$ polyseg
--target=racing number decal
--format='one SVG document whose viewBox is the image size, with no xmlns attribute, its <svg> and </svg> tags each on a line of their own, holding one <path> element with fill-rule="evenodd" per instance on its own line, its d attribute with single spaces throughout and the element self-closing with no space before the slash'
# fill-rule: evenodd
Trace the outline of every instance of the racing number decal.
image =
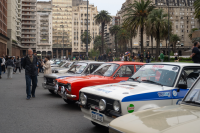
<svg viewBox="0 0 200 133">
<path fill-rule="evenodd" d="M 130 113 L 133 113 L 134 111 L 134 106 L 135 105 L 131 104 L 127 107 L 127 111 Z"/>
</svg>

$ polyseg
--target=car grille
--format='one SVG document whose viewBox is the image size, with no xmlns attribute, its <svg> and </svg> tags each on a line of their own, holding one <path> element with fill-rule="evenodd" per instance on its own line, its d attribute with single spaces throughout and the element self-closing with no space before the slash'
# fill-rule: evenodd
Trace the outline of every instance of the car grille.
<svg viewBox="0 0 200 133">
<path fill-rule="evenodd" d="M 99 102 L 102 98 L 103 99 L 106 101 L 106 107 L 105 111 L 99 111 L 102 113 L 113 111 L 114 111 L 113 106 L 113 104 L 115 100 L 107 98 L 100 96 L 95 95 L 86 93 L 84 93 L 87 97 L 88 101 L 87 99 L 87 106 L 94 105 L 92 106 L 97 106 L 98 108 L 99 104 Z"/>
<path fill-rule="evenodd" d="M 59 88 L 60 87 L 64 86 L 66 89 L 68 85 L 67 84 L 59 83 L 58 84 Z"/>
<path fill-rule="evenodd" d="M 52 78 L 46 78 L 46 83 L 51 83 L 52 84 L 54 79 Z"/>
</svg>

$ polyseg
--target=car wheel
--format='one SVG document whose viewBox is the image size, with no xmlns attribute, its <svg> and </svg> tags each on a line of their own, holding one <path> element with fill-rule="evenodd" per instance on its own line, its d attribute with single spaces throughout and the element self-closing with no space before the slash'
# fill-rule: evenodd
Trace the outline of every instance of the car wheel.
<svg viewBox="0 0 200 133">
<path fill-rule="evenodd" d="M 101 127 L 101 125 L 95 122 L 91 121 L 92 124 L 98 127 Z"/>
<path fill-rule="evenodd" d="M 73 103 L 77 102 L 69 99 L 65 100 L 67 99 L 63 99 L 66 103 L 71 104 L 75 104 Z"/>
<path fill-rule="evenodd" d="M 55 94 L 53 90 L 50 90 L 48 89 L 50 93 Z"/>
</svg>

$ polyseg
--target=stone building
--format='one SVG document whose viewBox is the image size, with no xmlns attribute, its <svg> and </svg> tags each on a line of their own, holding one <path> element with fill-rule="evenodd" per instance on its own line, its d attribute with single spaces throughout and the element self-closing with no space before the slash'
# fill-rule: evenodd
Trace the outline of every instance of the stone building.
<svg viewBox="0 0 200 133">
<path fill-rule="evenodd" d="M 36 35 L 37 41 L 36 49 L 37 53 L 37 56 L 42 58 L 43 60 L 47 55 L 51 57 L 52 57 L 52 8 L 51 1 L 47 2 L 43 1 L 38 1 L 37 4 L 37 31 L 37 37 Z"/>
<path fill-rule="evenodd" d="M 1 57 L 4 53 L 6 56 L 7 52 L 7 41 L 9 41 L 9 38 L 7 36 L 7 0 L 1 0 L 0 3 L 0 8 L 1 6 L 0 11 L 0 55 Z"/>
</svg>

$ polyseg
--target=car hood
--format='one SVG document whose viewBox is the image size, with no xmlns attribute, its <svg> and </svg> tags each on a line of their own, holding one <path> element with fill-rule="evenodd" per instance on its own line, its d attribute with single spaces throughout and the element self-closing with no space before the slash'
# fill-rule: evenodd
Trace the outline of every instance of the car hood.
<svg viewBox="0 0 200 133">
<path fill-rule="evenodd" d="M 55 71 L 64 70 L 68 70 L 70 68 L 61 67 L 56 68 L 52 69 Z"/>
<path fill-rule="evenodd" d="M 64 84 L 70 83 L 71 84 L 75 82 L 82 82 L 90 80 L 98 79 L 99 81 L 103 78 L 104 80 L 105 77 L 104 76 L 94 75 L 89 75 L 87 76 L 72 77 L 67 77 L 58 81 L 61 83 L 65 83 Z"/>
<path fill-rule="evenodd" d="M 77 76 L 81 76 L 81 74 L 77 74 L 67 73 L 54 73 L 45 75 L 43 75 L 47 78 L 54 78 L 55 79 L 68 77 Z"/>
<path fill-rule="evenodd" d="M 86 87 L 81 89 L 81 92 L 89 93 L 92 94 L 105 97 L 122 101 L 123 102 L 128 102 L 129 100 L 134 101 L 143 100 L 147 100 L 151 98 L 151 97 L 156 98 L 158 98 L 154 100 L 159 100 L 158 90 L 161 94 L 167 92 L 165 95 L 168 99 L 168 96 L 170 99 L 170 95 L 169 91 L 171 90 L 171 87 L 167 87 L 165 86 L 163 87 L 159 85 L 146 83 L 142 83 L 129 81 L 125 81 L 127 82 L 123 82 L 111 84 L 101 85 Z M 145 97 L 140 95 L 144 95 L 145 93 Z M 159 97 L 162 98 L 164 97 Z M 142 98 L 144 99 L 141 99 Z"/>
<path fill-rule="evenodd" d="M 159 133 L 187 133 L 189 132 L 196 133 L 200 131 L 199 122 L 200 124 L 200 107 L 181 104 L 182 105 L 178 105 L 168 106 L 164 107 L 150 110 L 137 112 L 135 113 L 125 115 L 114 120 L 110 123 L 110 127 L 114 128 L 121 131 L 125 133 Z"/>
</svg>

